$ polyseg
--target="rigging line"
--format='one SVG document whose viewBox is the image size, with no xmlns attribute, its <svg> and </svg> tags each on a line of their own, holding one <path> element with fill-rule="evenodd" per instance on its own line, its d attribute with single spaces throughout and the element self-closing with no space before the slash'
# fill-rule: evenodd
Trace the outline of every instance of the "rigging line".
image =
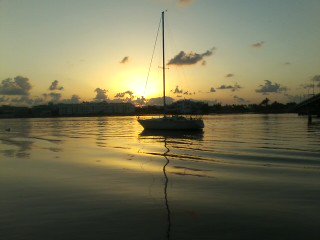
<svg viewBox="0 0 320 240">
<path fill-rule="evenodd" d="M 173 33 L 169 24 L 169 21 L 166 21 L 166 26 L 168 30 L 168 35 L 171 39 L 170 40 L 172 41 L 173 45 L 174 54 L 179 53 L 179 51 L 177 51 L 177 46 Z M 182 80 L 180 80 L 180 84 L 182 81 L 182 83 L 186 83 L 187 81 L 187 79 L 184 66 L 182 65 L 180 66 L 178 67 L 180 68 L 176 68 L 179 75 L 180 76 L 182 76 Z M 179 71 L 180 70 L 182 71 Z"/>
<path fill-rule="evenodd" d="M 150 63 L 148 72 L 146 81 L 143 95 L 145 95 L 147 85 L 149 78 L 151 68 L 152 64 L 155 51 L 157 41 L 159 33 L 160 26 L 161 24 L 161 20 L 162 22 L 161 17 L 160 19 L 157 32 L 155 41 L 153 49 L 153 51 Z"/>
</svg>

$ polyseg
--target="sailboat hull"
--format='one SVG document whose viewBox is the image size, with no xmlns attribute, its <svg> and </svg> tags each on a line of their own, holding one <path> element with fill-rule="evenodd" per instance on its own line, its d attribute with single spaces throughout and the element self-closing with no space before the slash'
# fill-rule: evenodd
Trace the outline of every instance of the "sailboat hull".
<svg viewBox="0 0 320 240">
<path fill-rule="evenodd" d="M 204 128 L 204 124 L 202 119 L 191 119 L 183 118 L 179 119 L 173 118 L 156 118 L 152 119 L 138 119 L 138 122 L 142 125 L 144 129 L 149 130 L 200 130 Z"/>
</svg>

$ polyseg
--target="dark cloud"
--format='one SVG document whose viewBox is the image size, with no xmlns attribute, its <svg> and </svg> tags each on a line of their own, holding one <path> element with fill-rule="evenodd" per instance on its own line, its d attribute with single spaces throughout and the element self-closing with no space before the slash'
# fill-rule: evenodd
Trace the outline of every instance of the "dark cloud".
<svg viewBox="0 0 320 240">
<path fill-rule="evenodd" d="M 206 66 L 207 63 L 204 59 L 201 64 L 202 66 Z"/>
<path fill-rule="evenodd" d="M 235 83 L 232 87 L 232 85 L 222 85 L 216 89 L 224 90 L 228 90 L 229 89 L 233 92 L 238 90 L 242 88 L 239 84 Z"/>
<path fill-rule="evenodd" d="M 253 48 L 259 48 L 264 47 L 262 46 L 266 43 L 264 41 L 260 41 L 260 42 L 255 43 L 251 45 Z"/>
<path fill-rule="evenodd" d="M 186 53 L 183 51 L 182 51 L 173 58 L 168 61 L 167 65 L 192 65 L 198 63 L 199 61 L 203 61 L 204 56 L 205 57 L 208 57 L 212 55 L 215 48 L 210 49 L 212 50 L 208 50 L 204 53 L 200 54 L 194 52 Z"/>
<path fill-rule="evenodd" d="M 128 62 L 129 61 L 129 57 L 127 56 L 126 56 L 119 62 L 122 64 L 124 64 Z"/>
<path fill-rule="evenodd" d="M 30 91 L 32 87 L 30 83 L 29 84 L 29 79 L 21 76 L 16 76 L 14 79 L 8 78 L 2 81 L 0 85 L 0 95 L 29 95 L 29 91 Z"/>
<path fill-rule="evenodd" d="M 49 88 L 50 91 L 59 90 L 60 90 L 60 91 L 64 89 L 63 86 L 59 86 L 59 81 L 58 80 L 54 80 L 51 84 Z"/>
<path fill-rule="evenodd" d="M 211 87 L 210 89 L 210 93 L 216 92 L 217 91 L 213 88 L 215 87 Z"/>
<path fill-rule="evenodd" d="M 230 85 L 221 85 L 221 86 L 216 89 L 224 90 L 227 89 L 231 89 L 234 87 Z"/>
<path fill-rule="evenodd" d="M 119 93 L 118 92 L 115 96 L 115 98 L 124 98 L 126 95 L 130 97 L 131 98 L 133 98 L 133 92 L 128 90 L 128 91 L 123 92 Z"/>
<path fill-rule="evenodd" d="M 163 106 L 163 97 L 158 97 L 156 98 L 152 98 L 147 101 L 147 105 L 152 105 Z M 166 104 L 170 104 L 173 103 L 174 99 L 170 97 L 167 97 L 166 95 Z"/>
<path fill-rule="evenodd" d="M 188 91 L 186 91 L 182 94 L 187 95 L 192 95 L 192 93 Z"/>
<path fill-rule="evenodd" d="M 287 88 L 283 86 L 279 85 L 281 84 L 275 83 L 274 84 L 269 80 L 263 80 L 265 81 L 264 85 L 260 85 L 259 88 L 255 90 L 256 92 L 264 94 L 275 93 L 281 93 L 287 90 Z"/>
<path fill-rule="evenodd" d="M 175 94 L 182 94 L 183 92 L 183 90 L 178 88 L 180 87 L 179 86 L 175 86 L 177 87 L 173 90 L 170 91 L 173 92 Z"/>
<path fill-rule="evenodd" d="M 245 99 L 240 97 L 236 95 L 234 96 L 233 97 L 233 98 L 236 102 L 242 104 L 246 104 L 250 102 L 246 100 Z"/>
<path fill-rule="evenodd" d="M 104 101 L 108 100 L 108 97 L 106 93 L 107 93 L 107 90 L 99 88 L 97 88 L 93 91 L 96 92 L 96 95 L 94 99 L 96 101 Z"/>
<path fill-rule="evenodd" d="M 234 76 L 234 74 L 230 73 L 225 76 L 226 78 L 230 78 Z"/>
<path fill-rule="evenodd" d="M 283 64 L 287 66 L 291 65 L 291 62 L 286 62 Z"/>
</svg>

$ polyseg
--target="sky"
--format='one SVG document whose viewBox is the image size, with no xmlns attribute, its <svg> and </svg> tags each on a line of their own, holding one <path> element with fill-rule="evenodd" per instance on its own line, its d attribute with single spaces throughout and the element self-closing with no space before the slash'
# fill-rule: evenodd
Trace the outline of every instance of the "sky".
<svg viewBox="0 0 320 240">
<path fill-rule="evenodd" d="M 320 0 L 270 0 L 266 1 L 246 0 L 64 0 L 0 0 L 0 105 L 5 104 L 19 105 L 24 104 L 34 105 L 50 101 L 56 102 L 107 101 L 131 101 L 137 103 L 141 100 L 162 97 L 162 80 L 161 29 L 159 34 L 148 78 L 149 68 L 162 10 L 168 10 L 165 14 L 166 90 L 167 96 L 175 100 L 186 99 L 206 101 L 210 103 L 235 104 L 259 103 L 267 97 L 273 101 L 285 102 L 298 101 L 305 95 L 320 92 Z"/>
</svg>

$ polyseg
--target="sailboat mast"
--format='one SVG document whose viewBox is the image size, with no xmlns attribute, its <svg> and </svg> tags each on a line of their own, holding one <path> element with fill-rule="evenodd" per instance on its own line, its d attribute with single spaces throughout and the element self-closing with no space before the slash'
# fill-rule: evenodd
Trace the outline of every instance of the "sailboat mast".
<svg viewBox="0 0 320 240">
<path fill-rule="evenodd" d="M 163 69 L 163 103 L 164 111 L 164 115 L 166 115 L 166 107 L 165 90 L 165 40 L 164 23 L 164 10 L 162 13 L 162 47 L 163 61 L 162 65 Z"/>
</svg>

